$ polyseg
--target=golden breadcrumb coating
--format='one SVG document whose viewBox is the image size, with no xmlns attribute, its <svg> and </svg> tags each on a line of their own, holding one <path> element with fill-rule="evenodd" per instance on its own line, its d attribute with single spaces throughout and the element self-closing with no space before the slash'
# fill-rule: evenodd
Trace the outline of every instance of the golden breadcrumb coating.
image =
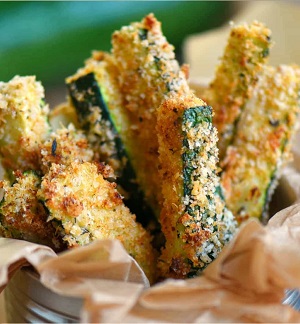
<svg viewBox="0 0 300 324">
<path fill-rule="evenodd" d="M 39 154 L 42 173 L 46 174 L 48 172 L 52 164 L 53 163 L 66 165 L 76 160 L 81 161 L 92 161 L 93 157 L 93 152 L 89 146 L 88 142 L 85 136 L 82 131 L 76 130 L 72 124 L 69 124 L 68 128 L 60 128 L 55 132 L 51 133 L 50 138 L 41 144 L 40 145 L 40 150 Z"/>
<path fill-rule="evenodd" d="M 271 31 L 262 24 L 256 21 L 251 24 L 244 24 L 233 26 L 231 29 L 227 44 L 224 50 L 224 53 L 220 63 L 216 70 L 214 79 L 205 93 L 203 97 L 206 102 L 213 107 L 215 113 L 214 124 L 217 128 L 220 139 L 218 145 L 220 152 L 220 159 L 223 159 L 227 147 L 231 142 L 234 136 L 236 124 L 247 100 L 252 96 L 253 90 L 264 65 L 268 58 L 271 43 L 270 41 Z"/>
<path fill-rule="evenodd" d="M 16 179 L 15 183 L 11 186 L 8 181 L 1 181 L 0 184 L 4 190 L 4 194 L 0 208 L 0 223 L 2 226 L 2 236 L 10 238 L 21 239 L 36 243 L 47 245 L 58 251 L 64 247 L 64 244 L 56 233 L 56 230 L 52 223 L 47 223 L 48 213 L 41 202 L 37 199 L 36 194 L 41 182 L 40 178 L 33 171 L 24 173 L 18 172 L 15 173 Z"/>
<path fill-rule="evenodd" d="M 129 254 L 135 258 L 145 272 L 152 283 L 155 275 L 155 261 L 154 254 L 151 244 L 151 237 L 135 219 L 135 215 L 131 214 L 128 208 L 124 206 L 122 199 L 116 188 L 116 184 L 106 181 L 101 173 L 103 169 L 103 165 L 87 162 L 81 163 L 77 161 L 67 166 L 53 164 L 49 172 L 44 177 L 42 181 L 41 188 L 38 192 L 38 197 L 43 200 L 50 213 L 52 219 L 61 222 L 60 232 L 63 236 L 63 240 L 71 247 L 87 244 L 95 240 L 105 238 L 119 239 Z"/>
<path fill-rule="evenodd" d="M 47 121 L 48 107 L 43 101 L 44 95 L 44 90 L 40 82 L 37 82 L 34 76 L 22 77 L 16 75 L 13 79 L 6 83 L 0 81 L 0 152 L 2 156 L 2 163 L 5 168 L 13 170 L 21 170 L 38 169 L 38 145 L 48 136 L 50 128 Z"/>
<path fill-rule="evenodd" d="M 189 90 L 186 79 L 186 67 L 183 72 L 175 58 L 173 46 L 168 43 L 161 30 L 161 23 L 157 21 L 153 14 L 149 14 L 140 22 L 135 22 L 127 26 L 122 27 L 121 30 L 114 32 L 112 39 L 113 48 L 112 52 L 119 70 L 119 79 L 121 91 L 124 97 L 126 113 L 129 119 L 130 125 L 123 137 L 123 141 L 131 154 L 131 161 L 137 176 L 138 181 L 145 194 L 146 201 L 158 215 L 159 214 L 160 187 L 160 183 L 157 170 L 158 166 L 158 141 L 155 133 L 156 121 L 156 110 L 159 106 L 164 98 L 170 93 L 183 93 Z"/>
<path fill-rule="evenodd" d="M 121 175 L 127 161 L 118 156 L 118 149 L 117 145 L 119 132 L 126 133 L 129 124 L 127 116 L 122 111 L 123 99 L 119 89 L 118 80 L 118 72 L 113 57 L 109 53 L 94 51 L 92 57 L 85 61 L 85 66 L 81 68 L 73 75 L 67 78 L 66 81 L 69 87 L 73 103 L 75 105 L 80 125 L 85 131 L 89 142 L 95 153 L 95 158 L 110 165 L 115 171 L 117 175 Z M 88 84 L 77 85 L 81 83 L 90 82 L 88 89 L 84 89 Z M 92 78 L 86 81 L 85 78 Z"/>
<path fill-rule="evenodd" d="M 134 144 L 135 139 L 131 139 L 130 145 L 123 141 L 131 126 L 127 114 L 126 110 L 123 105 L 123 94 L 120 92 L 118 79 L 119 73 L 116 66 L 114 58 L 111 54 L 103 52 L 93 52 L 93 56 L 85 62 L 85 66 L 81 68 L 72 76 L 66 79 L 69 92 L 70 99 L 76 110 L 81 126 L 87 135 L 88 140 L 95 152 L 95 159 L 103 162 L 110 166 L 114 169 L 117 179 L 118 189 L 124 197 L 124 201 L 126 205 L 131 211 L 137 215 L 137 219 L 145 226 L 157 221 L 150 206 L 145 202 L 143 190 L 139 185 L 136 177 L 136 173 L 132 165 L 131 160 L 132 155 L 131 148 Z"/>
<path fill-rule="evenodd" d="M 236 224 L 231 213 L 226 208 L 220 193 L 220 180 L 217 174 L 218 151 L 217 146 L 217 133 L 212 124 L 212 114 L 211 107 L 207 106 L 205 102 L 191 94 L 186 96 L 173 96 L 162 103 L 158 110 L 158 116 L 157 131 L 159 143 L 160 177 L 164 202 L 160 218 L 162 229 L 166 239 L 166 244 L 159 259 L 159 269 L 161 277 L 185 278 L 199 274 L 209 263 L 215 259 L 224 246 L 231 238 L 235 230 Z"/>
<path fill-rule="evenodd" d="M 229 149 L 223 164 L 222 184 L 225 190 L 225 195 L 228 206 L 240 222 L 252 217 L 260 218 L 265 222 L 268 218 L 268 207 L 271 196 L 277 184 L 277 180 L 283 166 L 288 160 L 291 144 L 291 138 L 295 132 L 296 121 L 299 114 L 299 104 L 300 76 L 298 67 L 281 65 L 277 68 L 266 66 L 254 92 L 252 100 L 247 103 L 237 126 L 237 132 L 232 145 Z"/>
</svg>

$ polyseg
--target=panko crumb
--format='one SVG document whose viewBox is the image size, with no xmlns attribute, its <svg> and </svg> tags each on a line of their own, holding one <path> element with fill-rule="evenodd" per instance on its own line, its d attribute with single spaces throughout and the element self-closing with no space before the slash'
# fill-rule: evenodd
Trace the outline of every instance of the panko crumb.
<svg viewBox="0 0 300 324">
<path fill-rule="evenodd" d="M 82 131 L 78 130 L 71 124 L 66 128 L 61 128 L 56 130 L 56 132 L 51 133 L 50 138 L 48 139 L 39 146 L 39 157 L 42 171 L 45 175 L 51 167 L 52 163 L 61 164 L 65 165 L 69 164 L 73 161 L 92 161 L 94 154 L 93 150 L 89 146 L 89 144 L 86 137 Z"/>
</svg>

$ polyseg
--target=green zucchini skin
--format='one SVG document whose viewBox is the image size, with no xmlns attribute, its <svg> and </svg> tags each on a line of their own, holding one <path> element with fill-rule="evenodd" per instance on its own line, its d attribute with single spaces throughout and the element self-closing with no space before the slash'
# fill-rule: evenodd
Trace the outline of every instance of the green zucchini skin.
<svg viewBox="0 0 300 324">
<path fill-rule="evenodd" d="M 88 73 L 71 82 L 67 85 L 70 97 L 78 115 L 79 123 L 84 130 L 88 132 L 92 127 L 89 116 L 94 112 L 90 109 L 97 107 L 101 117 L 101 121 L 97 120 L 96 122 L 104 121 L 105 125 L 109 127 L 110 134 L 114 134 L 106 141 L 113 141 L 112 146 L 115 148 L 110 157 L 111 158 L 121 162 L 121 166 L 117 172 L 117 182 L 128 195 L 125 195 L 124 200 L 129 209 L 137 216 L 137 220 L 144 226 L 148 226 L 151 221 L 155 219 L 152 209 L 144 202 L 144 195 L 138 185 L 135 172 L 130 162 L 130 158 L 119 135 L 112 115 L 110 112 L 109 105 L 104 98 L 100 84 L 96 80 L 94 73 Z"/>
<path fill-rule="evenodd" d="M 160 220 L 162 225 L 162 230 L 166 239 L 166 243 L 159 259 L 158 266 L 161 278 L 185 278 L 197 276 L 215 259 L 225 245 L 230 241 L 236 229 L 236 223 L 232 214 L 226 207 L 222 195 L 218 173 L 218 165 L 217 132 L 212 123 L 212 108 L 203 101 L 192 94 L 185 96 L 171 96 L 161 104 L 158 110 L 158 122 L 157 131 L 159 143 L 160 175 L 163 186 L 162 190 L 163 204 Z"/>
</svg>

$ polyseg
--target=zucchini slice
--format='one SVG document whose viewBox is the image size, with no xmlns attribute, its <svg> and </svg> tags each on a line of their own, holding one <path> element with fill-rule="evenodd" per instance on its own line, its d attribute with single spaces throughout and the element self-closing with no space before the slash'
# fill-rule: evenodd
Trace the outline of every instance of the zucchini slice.
<svg viewBox="0 0 300 324">
<path fill-rule="evenodd" d="M 1 202 L 0 209 L 0 222 L 2 229 L 1 234 L 5 237 L 26 240 L 32 242 L 49 246 L 55 250 L 58 251 L 62 250 L 65 246 L 62 240 L 57 234 L 55 227 L 47 221 L 49 213 L 41 202 L 37 199 L 36 195 L 40 185 L 41 181 L 40 177 L 33 171 L 23 172 L 25 173 L 18 172 L 15 174 L 16 180 L 14 184 L 10 185 L 8 181 L 1 181 L 0 184 L 4 191 L 4 195 Z"/>
<path fill-rule="evenodd" d="M 296 118 L 299 113 L 299 95 L 300 85 L 299 68 L 292 66 L 286 66 L 282 65 L 277 68 L 266 66 L 254 92 L 252 100 L 248 102 L 237 126 L 237 131 L 232 145 L 229 149 L 223 164 L 222 182 L 227 204 L 240 223 L 250 217 L 257 217 L 265 223 L 268 219 L 268 208 L 270 200 L 276 186 L 282 167 L 288 160 L 290 149 L 291 138 L 295 132 Z"/>
<path fill-rule="evenodd" d="M 93 57 L 87 61 L 84 68 L 79 69 L 77 73 L 66 80 L 68 85 L 69 93 L 72 103 L 75 107 L 80 125 L 84 130 L 89 142 L 95 153 L 95 159 L 105 162 L 113 168 L 116 176 L 120 191 L 125 198 L 125 202 L 131 211 L 137 215 L 139 221 L 146 227 L 154 218 L 152 209 L 144 202 L 144 195 L 137 182 L 136 175 L 131 163 L 131 151 L 123 142 L 123 134 L 127 132 L 130 127 L 128 119 L 122 108 L 122 97 L 119 90 L 117 82 L 117 73 L 112 56 L 107 53 L 99 52 L 94 52 Z"/>
<path fill-rule="evenodd" d="M 120 89 L 124 99 L 124 105 L 130 126 L 121 133 L 123 142 L 130 153 L 132 164 L 137 176 L 137 180 L 144 193 L 147 202 L 158 216 L 160 212 L 161 186 L 158 174 L 158 142 L 155 129 L 157 120 L 156 111 L 163 99 L 171 93 L 184 93 L 188 91 L 188 87 L 185 74 L 181 69 L 175 58 L 173 46 L 168 43 L 161 30 L 161 25 L 151 13 L 140 22 L 135 22 L 122 28 L 113 34 L 112 43 L 113 47 L 112 51 L 118 69 Z"/>
<path fill-rule="evenodd" d="M 217 132 L 212 123 L 212 108 L 192 94 L 185 96 L 172 96 L 162 104 L 158 110 L 158 118 L 157 131 L 159 142 L 160 178 L 163 184 L 162 191 L 164 201 L 160 218 L 162 229 L 166 239 L 166 244 L 159 261 L 160 277 L 184 278 L 198 275 L 208 264 L 214 260 L 227 242 L 231 239 L 236 227 L 236 223 L 231 213 L 225 206 L 220 187 L 220 180 L 218 174 L 218 166 Z"/>
<path fill-rule="evenodd" d="M 121 160 L 125 153 L 117 131 L 123 120 L 117 120 L 120 118 L 116 112 L 122 104 L 122 98 L 119 92 L 115 73 L 112 58 L 108 53 L 96 52 L 91 59 L 87 60 L 86 65 L 66 80 L 71 101 L 75 107 L 80 127 L 85 130 L 89 141 L 98 157 L 98 159 L 111 165 L 115 170 L 117 175 L 121 175 L 124 167 L 124 161 Z"/>
<path fill-rule="evenodd" d="M 220 63 L 216 70 L 214 79 L 203 96 L 204 100 L 213 107 L 215 113 L 214 124 L 217 128 L 220 139 L 218 145 L 220 152 L 220 161 L 225 156 L 226 149 L 234 137 L 236 124 L 247 100 L 252 97 L 253 89 L 264 66 L 267 61 L 271 44 L 270 38 L 271 34 L 270 30 L 262 24 L 254 21 L 251 25 L 246 24 L 238 25 L 232 27 L 224 53 Z"/>
<path fill-rule="evenodd" d="M 106 181 L 102 174 L 103 167 L 101 164 L 86 162 L 81 163 L 77 161 L 65 166 L 63 165 L 53 164 L 49 172 L 43 177 L 41 187 L 37 195 L 44 202 L 50 213 L 50 219 L 61 223 L 58 229 L 64 240 L 69 247 L 87 244 L 98 239 L 119 239 L 129 254 L 136 259 L 145 272 L 151 282 L 155 275 L 155 264 L 154 253 L 151 243 L 151 237 L 143 227 L 135 221 L 135 217 L 123 203 L 121 196 L 115 188 L 117 184 Z"/>
<path fill-rule="evenodd" d="M 2 156 L 2 163 L 4 167 L 9 170 L 20 170 L 25 171 L 30 169 L 39 170 L 38 159 L 38 146 L 49 135 L 50 127 L 47 120 L 48 114 L 48 106 L 44 101 L 44 90 L 40 82 L 36 81 L 35 77 L 32 76 L 24 77 L 17 76 L 8 82 L 0 82 L 0 153 Z"/>
</svg>

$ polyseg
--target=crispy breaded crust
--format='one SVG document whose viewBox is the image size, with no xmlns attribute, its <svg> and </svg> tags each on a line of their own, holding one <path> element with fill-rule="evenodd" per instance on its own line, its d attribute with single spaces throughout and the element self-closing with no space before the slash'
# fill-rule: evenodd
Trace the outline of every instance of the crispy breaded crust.
<svg viewBox="0 0 300 324">
<path fill-rule="evenodd" d="M 216 70 L 214 79 L 207 90 L 204 94 L 204 100 L 213 107 L 215 113 L 214 124 L 218 130 L 220 139 L 218 145 L 220 152 L 220 160 L 224 157 L 227 146 L 231 143 L 235 130 L 235 125 L 246 102 L 252 96 L 253 90 L 264 65 L 268 58 L 269 52 L 271 31 L 262 24 L 256 21 L 249 25 L 245 24 L 237 25 L 232 27 L 224 53 L 220 63 Z"/>
<path fill-rule="evenodd" d="M 263 222 L 267 220 L 268 204 L 275 188 L 282 166 L 287 162 L 290 150 L 291 138 L 295 132 L 296 120 L 299 113 L 299 99 L 300 81 L 299 68 L 294 66 L 286 66 L 282 65 L 277 68 L 266 66 L 251 100 L 246 106 L 237 127 L 237 132 L 233 144 L 229 148 L 223 164 L 222 184 L 225 190 L 226 202 L 240 223 L 250 217 L 262 218 Z"/>
<path fill-rule="evenodd" d="M 2 226 L 2 235 L 6 237 L 25 240 L 36 243 L 48 245 L 57 251 L 62 250 L 64 245 L 61 239 L 57 236 L 55 228 L 51 223 L 47 222 L 48 214 L 42 203 L 38 201 L 36 194 L 40 184 L 40 178 L 33 172 L 27 172 L 23 174 L 20 172 L 16 172 L 16 181 L 12 186 L 6 181 L 1 181 L 0 184 L 3 189 L 4 187 L 4 195 L 0 209 L 0 222 Z"/>
<path fill-rule="evenodd" d="M 44 95 L 44 90 L 41 84 L 33 76 L 23 77 L 15 76 L 12 80 L 6 83 L 0 81 L 0 152 L 2 156 L 2 162 L 4 167 L 13 170 L 21 169 L 22 171 L 32 169 L 38 169 L 38 146 L 48 135 L 50 128 L 47 121 L 48 107 L 43 101 Z"/>
<path fill-rule="evenodd" d="M 146 199 L 156 213 L 159 214 L 160 185 L 157 168 L 158 166 L 158 142 L 155 134 L 156 120 L 156 110 L 167 95 L 174 92 L 183 93 L 188 91 L 188 87 L 186 79 L 186 72 L 181 71 L 178 63 L 175 59 L 174 48 L 168 43 L 161 30 L 161 23 L 157 21 L 153 14 L 149 14 L 140 22 L 136 22 L 124 27 L 114 33 L 112 38 L 113 50 L 112 52 L 119 70 L 119 80 L 121 90 L 125 99 L 125 103 L 126 113 L 129 119 L 130 127 L 124 135 L 124 142 L 130 147 L 129 151 L 132 152 L 132 162 L 139 183 L 145 193 Z"/>
<path fill-rule="evenodd" d="M 212 125 L 212 115 L 211 108 L 207 106 L 205 102 L 191 94 L 187 96 L 174 96 L 162 103 L 158 110 L 158 116 L 157 131 L 159 143 L 160 176 L 164 201 L 160 218 L 163 232 L 166 238 L 166 244 L 159 261 L 159 268 L 161 277 L 167 277 L 184 278 L 198 274 L 203 269 L 218 255 L 225 243 L 229 241 L 235 228 L 235 223 L 231 214 L 227 210 L 223 201 L 217 191 L 219 180 L 217 173 L 218 151 L 216 146 L 217 138 L 216 130 Z"/>
<path fill-rule="evenodd" d="M 70 91 L 73 104 L 76 108 L 78 119 L 81 126 L 85 131 L 89 142 L 95 153 L 95 159 L 106 163 L 113 167 L 117 175 L 121 176 L 126 163 L 123 159 L 118 156 L 118 150 L 117 143 L 119 135 L 125 133 L 130 126 L 127 116 L 123 111 L 123 98 L 120 92 L 118 82 L 118 73 L 113 56 L 107 52 L 94 51 L 92 57 L 85 61 L 85 66 L 81 68 L 73 75 L 66 79 Z M 83 90 L 80 86 L 78 90 L 78 82 L 82 82 L 86 77 L 90 77 L 88 90 Z M 106 107 L 99 106 L 100 95 Z M 100 91 L 101 95 L 95 92 L 94 83 L 97 83 L 96 89 Z"/>
<path fill-rule="evenodd" d="M 74 161 L 92 161 L 94 153 L 89 146 L 88 142 L 85 136 L 82 131 L 76 130 L 71 123 L 67 128 L 63 128 L 59 129 L 55 132 L 51 133 L 50 138 L 41 144 L 40 145 L 39 155 L 42 173 L 46 174 L 48 172 L 52 164 L 53 163 L 67 165 Z"/>
<path fill-rule="evenodd" d="M 51 214 L 51 218 L 61 224 L 59 229 L 64 241 L 71 247 L 87 244 L 95 240 L 105 238 L 119 239 L 129 254 L 134 257 L 143 269 L 151 282 L 155 275 L 155 262 L 154 253 L 150 243 L 151 239 L 150 235 L 144 230 L 140 224 L 135 221 L 135 215 L 131 214 L 128 208 L 124 206 L 122 199 L 116 188 L 116 184 L 105 181 L 101 173 L 104 167 L 100 164 L 74 162 L 67 166 L 53 164 L 49 172 L 44 176 L 41 187 L 38 193 L 38 197 L 44 201 Z"/>
</svg>

